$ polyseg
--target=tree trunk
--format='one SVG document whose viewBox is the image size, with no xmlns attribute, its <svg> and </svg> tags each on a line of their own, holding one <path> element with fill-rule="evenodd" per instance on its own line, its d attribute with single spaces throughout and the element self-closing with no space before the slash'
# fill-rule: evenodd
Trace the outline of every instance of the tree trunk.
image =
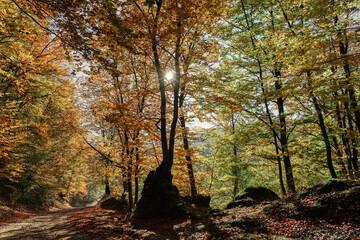
<svg viewBox="0 0 360 240">
<path fill-rule="evenodd" d="M 286 179 L 288 188 L 291 193 L 295 193 L 296 192 L 294 179 L 293 174 L 292 167 L 289 154 L 288 146 L 287 131 L 286 118 L 284 108 L 284 101 L 282 97 L 281 96 L 277 98 L 277 104 L 279 117 L 280 127 L 280 141 L 284 164 L 285 170 Z M 275 89 L 277 90 L 281 90 L 281 86 L 280 81 L 278 78 L 280 77 L 280 72 L 279 70 L 275 70 L 275 72 L 274 77 L 277 78 L 275 82 Z"/>
<path fill-rule="evenodd" d="M 110 195 L 111 193 L 110 189 L 108 176 L 106 174 L 105 179 L 105 195 Z"/>
<path fill-rule="evenodd" d="M 341 41 L 339 43 L 339 50 L 341 57 L 343 60 L 343 68 L 346 80 L 345 82 L 346 88 L 345 94 L 348 94 L 349 98 L 349 101 L 345 100 L 344 104 L 346 111 L 348 120 L 349 128 L 351 135 L 354 130 L 352 124 L 352 119 L 350 108 L 353 110 L 354 115 L 355 119 L 355 124 L 360 134 L 360 111 L 358 107 L 358 103 L 355 95 L 355 90 L 352 83 L 350 82 L 351 72 L 349 61 L 347 57 L 349 44 L 346 39 L 345 42 Z M 359 175 L 358 168 L 358 156 L 357 143 L 355 139 L 351 137 L 351 148 L 353 149 L 353 153 L 350 157 L 348 165 L 350 173 L 350 168 L 354 167 L 356 175 Z M 339 39 L 341 39 L 343 35 L 346 36 L 345 30 L 339 28 L 337 32 Z M 338 25 L 338 20 L 339 20 L 338 16 L 335 16 L 334 22 L 337 27 Z M 353 175 L 353 173 L 350 174 Z"/>
<path fill-rule="evenodd" d="M 337 176 L 333 166 L 332 159 L 331 146 L 330 142 L 325 125 L 325 124 L 321 109 L 317 101 L 317 98 L 314 96 L 312 96 L 313 103 L 315 107 L 317 114 L 321 131 L 325 145 L 326 149 L 327 162 L 330 173 L 332 177 L 333 178 L 337 178 Z M 312 92 L 311 95 L 313 95 Z"/>
<path fill-rule="evenodd" d="M 131 162 L 129 162 L 128 167 L 127 185 L 128 196 L 129 210 L 130 213 L 133 207 L 133 201 L 132 184 L 132 166 Z"/>
<path fill-rule="evenodd" d="M 189 150 L 189 144 L 186 126 L 185 114 L 183 106 L 184 105 L 185 97 L 185 84 L 183 84 L 181 88 L 181 93 L 179 99 L 179 109 L 183 109 L 180 112 L 180 118 L 179 118 L 182 131 L 183 144 L 186 155 L 186 163 L 188 171 L 188 175 L 190 183 L 191 191 L 191 196 L 193 197 L 197 195 L 196 182 L 194 174 L 193 166 L 190 153 Z"/>
<path fill-rule="evenodd" d="M 350 78 L 351 74 L 350 66 L 345 56 L 344 64 L 343 67 L 346 79 L 347 79 L 346 84 L 347 85 L 346 92 L 348 93 L 350 101 L 349 100 L 350 104 L 346 101 L 345 103 L 345 107 L 348 111 L 347 112 L 348 123 L 350 132 L 354 132 L 355 129 L 353 128 L 351 112 L 350 111 L 349 104 L 352 109 L 355 117 L 355 123 L 359 133 L 360 133 L 360 113 L 355 95 L 355 91 L 350 82 Z M 357 141 L 352 136 L 351 140 L 353 153 L 351 159 L 354 171 L 357 176 L 359 174 L 358 163 L 358 158 Z M 348 46 L 347 48 L 348 43 L 346 43 L 340 42 L 340 54 L 343 56 L 347 54 L 347 52 Z"/>
<path fill-rule="evenodd" d="M 234 200 L 238 192 L 239 187 L 239 169 L 237 163 L 237 147 L 236 143 L 233 143 L 233 158 L 234 160 L 232 169 L 232 173 L 234 177 L 233 195 Z M 233 113 L 231 117 L 232 129 L 232 134 L 235 135 L 235 121 Z"/>
<path fill-rule="evenodd" d="M 182 115 L 180 118 L 180 122 L 183 133 L 183 142 L 184 148 L 186 155 L 186 162 L 190 184 L 191 190 L 191 196 L 193 196 L 193 197 L 197 195 L 196 182 L 194 174 L 192 161 L 191 159 L 188 139 L 186 129 L 186 124 L 184 116 Z"/>
<path fill-rule="evenodd" d="M 351 163 L 354 170 L 354 174 L 358 174 L 358 164 L 357 166 L 358 157 L 357 142 L 355 138 L 353 137 L 352 136 L 349 140 L 350 143 L 348 143 L 352 145 L 350 147 L 350 151 L 352 150 L 351 158 Z M 354 131 L 354 129 L 352 121 L 352 116 L 351 116 L 349 111 L 348 110 L 347 117 L 349 129 L 349 132 L 352 134 Z M 345 108 L 348 109 L 348 106 L 346 102 L 345 104 Z"/>
<path fill-rule="evenodd" d="M 286 194 L 286 190 L 284 185 L 282 169 L 282 165 L 279 151 L 278 136 L 278 135 L 274 127 L 274 123 L 271 114 L 265 92 L 265 88 L 263 82 L 263 78 L 261 62 L 258 60 L 260 84 L 264 98 L 264 102 L 267 115 L 271 129 L 273 136 L 274 143 L 276 155 L 278 165 L 279 179 L 279 183 L 284 197 Z"/>
<path fill-rule="evenodd" d="M 348 86 L 347 87 L 346 89 L 349 96 L 350 101 L 350 105 L 354 112 L 355 117 L 355 121 L 359 134 L 360 132 L 360 111 L 358 108 L 357 100 L 355 96 L 355 91 L 350 82 L 351 73 L 350 66 L 348 62 L 348 61 L 344 55 L 346 55 L 348 51 L 348 43 L 346 43 L 340 42 L 339 47 L 340 53 L 345 60 L 344 61 L 343 70 L 344 68 L 345 78 L 348 80 L 344 83 Z"/>
<path fill-rule="evenodd" d="M 336 107 L 336 119 L 337 117 L 338 126 L 342 132 L 340 135 L 342 141 L 342 145 L 345 152 L 345 154 L 348 164 L 347 173 L 350 178 L 352 177 L 352 168 L 349 164 L 351 161 L 351 156 L 350 147 L 347 139 L 345 135 L 346 133 L 346 123 L 342 117 L 341 115 L 340 108 L 339 104 L 337 102 Z M 334 94 L 337 95 L 337 93 Z"/>
<path fill-rule="evenodd" d="M 139 152 L 138 154 L 139 149 L 137 147 L 136 150 L 136 156 L 135 173 L 135 191 L 134 189 L 135 193 L 134 192 L 135 196 L 134 198 L 135 204 L 138 202 L 139 196 L 138 197 L 139 189 L 139 167 L 140 161 Z"/>
<path fill-rule="evenodd" d="M 341 166 L 341 170 L 343 177 L 347 178 L 347 173 L 345 163 L 343 159 L 343 155 L 340 148 L 337 138 L 334 135 L 333 137 L 333 141 L 335 149 L 339 162 Z"/>
<path fill-rule="evenodd" d="M 121 195 L 126 195 L 128 187 L 127 180 L 126 172 L 125 168 L 124 168 L 123 172 L 124 171 L 122 175 L 123 175 L 122 184 L 123 182 L 123 194 Z"/>
</svg>

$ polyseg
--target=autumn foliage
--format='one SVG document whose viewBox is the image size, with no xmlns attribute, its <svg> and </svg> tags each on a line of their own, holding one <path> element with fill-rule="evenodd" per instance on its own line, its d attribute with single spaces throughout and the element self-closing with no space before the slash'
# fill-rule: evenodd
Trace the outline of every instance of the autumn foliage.
<svg viewBox="0 0 360 240">
<path fill-rule="evenodd" d="M 179 195 L 212 195 L 212 206 L 223 207 L 246 188 L 264 186 L 284 197 L 329 178 L 358 181 L 359 177 L 360 112 L 359 107 L 359 5 L 357 1 L 269 1 L 236 0 L 232 1 L 196 0 L 138 0 L 117 1 L 0 0 L 0 184 L 0 201 L 13 204 L 22 203 L 45 205 L 57 200 L 79 205 L 110 197 L 126 200 L 127 212 L 155 205 L 166 214 L 170 211 L 163 206 L 172 206 L 174 210 L 183 204 Z M 141 200 L 141 196 L 148 196 L 148 201 Z M 211 127 L 205 129 L 201 120 Z"/>
</svg>

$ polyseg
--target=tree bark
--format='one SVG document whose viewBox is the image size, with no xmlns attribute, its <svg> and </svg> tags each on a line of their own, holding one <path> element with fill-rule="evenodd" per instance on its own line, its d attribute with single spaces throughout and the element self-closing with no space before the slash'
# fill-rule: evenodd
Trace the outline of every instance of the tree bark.
<svg viewBox="0 0 360 240">
<path fill-rule="evenodd" d="M 263 78 L 261 62 L 258 59 L 259 72 L 260 84 L 264 98 L 264 102 L 267 115 L 271 129 L 273 137 L 276 155 L 278 167 L 279 177 L 279 183 L 284 197 L 286 194 L 286 190 L 284 185 L 282 168 L 282 164 L 280 156 L 278 140 L 278 135 L 275 129 L 274 124 L 269 107 L 267 98 L 266 97 L 265 92 L 265 88 L 263 82 Z"/>
<path fill-rule="evenodd" d="M 191 156 L 189 152 L 190 151 L 189 146 L 189 144 L 186 130 L 186 126 L 185 117 L 182 115 L 180 118 L 180 123 L 183 133 L 183 144 L 186 155 L 185 160 L 186 158 L 186 163 L 187 167 L 191 190 L 191 196 L 195 196 L 197 195 L 196 182 L 194 174 L 193 166 Z"/>
<path fill-rule="evenodd" d="M 350 151 L 352 150 L 351 158 L 351 163 L 354 170 L 354 174 L 358 174 L 358 163 L 357 165 L 358 157 L 357 142 L 355 138 L 354 137 L 350 137 L 352 138 L 349 138 Z M 351 116 L 349 111 L 348 111 L 347 112 L 347 119 L 349 128 L 349 132 L 352 134 L 354 131 L 353 123 L 352 120 L 352 116 Z M 347 102 L 345 102 L 345 108 L 346 110 L 350 110 L 347 108 L 349 108 Z"/>
<path fill-rule="evenodd" d="M 346 127 L 346 123 L 345 119 L 341 116 L 340 107 L 338 103 L 336 105 L 336 116 L 338 124 L 339 127 L 341 131 L 344 131 L 341 133 L 341 137 L 343 148 L 344 149 L 347 160 L 348 165 L 347 170 L 348 175 L 351 179 L 353 177 L 353 173 L 351 161 L 352 156 L 348 140 L 346 136 L 346 131 L 347 133 Z M 334 94 L 337 95 L 337 93 Z"/>
<path fill-rule="evenodd" d="M 108 176 L 106 174 L 105 181 L 105 195 L 110 195 L 111 193 L 110 189 Z"/>
<path fill-rule="evenodd" d="M 312 91 L 312 90 L 310 90 L 310 95 L 312 99 L 317 115 L 319 122 L 319 124 L 324 142 L 325 144 L 326 150 L 327 164 L 332 178 L 337 178 L 337 176 L 333 166 L 332 159 L 331 146 L 327 131 L 324 120 L 321 108 L 316 97 L 314 95 Z M 307 74 L 308 79 L 309 77 L 310 79 L 310 73 L 309 71 Z M 310 89 L 311 89 L 311 85 L 310 80 L 309 78 L 309 84 L 308 82 Z"/>
<path fill-rule="evenodd" d="M 233 157 L 234 161 L 233 164 L 232 171 L 234 178 L 233 196 L 234 200 L 238 192 L 239 186 L 238 188 L 239 182 L 239 169 L 237 163 L 237 146 L 235 142 L 233 145 Z M 231 117 L 232 129 L 232 133 L 234 136 L 235 132 L 235 121 L 233 113 Z"/>
<path fill-rule="evenodd" d="M 330 141 L 328 136 L 321 109 L 317 101 L 317 98 L 313 96 L 312 98 L 317 114 L 321 131 L 325 145 L 326 148 L 327 164 L 332 178 L 337 178 L 337 176 L 333 166 L 332 159 L 331 146 Z"/>
<path fill-rule="evenodd" d="M 134 198 L 135 204 L 138 202 L 139 198 L 139 167 L 140 159 L 138 151 L 138 148 L 136 148 L 136 156 L 135 173 L 135 177 L 134 179 L 135 183 Z"/>
<path fill-rule="evenodd" d="M 284 105 L 284 99 L 280 96 L 278 97 L 277 98 L 277 104 L 279 117 L 280 127 L 280 140 L 281 148 L 285 170 L 286 179 L 289 192 L 294 193 L 296 192 L 295 184 L 293 174 L 292 167 L 290 159 L 288 147 L 287 130 L 286 118 L 285 114 Z M 274 76 L 276 79 L 275 84 L 275 88 L 276 90 L 280 90 L 282 89 L 280 81 L 278 78 L 280 77 L 280 72 L 279 70 L 275 70 L 275 72 Z"/>
<path fill-rule="evenodd" d="M 347 59 L 345 57 L 348 51 L 347 43 L 340 42 L 339 46 L 340 54 L 343 58 L 345 58 L 343 66 L 343 69 L 345 74 L 345 78 L 347 79 L 346 83 L 347 87 L 346 89 L 349 96 L 350 101 L 350 105 L 353 111 L 354 111 L 355 121 L 359 134 L 360 132 L 360 112 L 358 108 L 357 100 L 355 96 L 355 91 L 350 82 L 351 73 L 350 66 Z"/>
<path fill-rule="evenodd" d="M 189 152 L 189 144 L 186 126 L 185 114 L 184 110 L 185 92 L 185 83 L 181 88 L 181 93 L 179 99 L 179 109 L 183 109 L 180 112 L 180 118 L 179 118 L 182 131 L 183 144 L 186 155 L 185 159 L 188 171 L 188 175 L 190 183 L 191 192 L 191 196 L 193 196 L 193 197 L 197 195 L 196 182 L 194 174 L 193 166 L 191 156 Z"/>
<path fill-rule="evenodd" d="M 333 136 L 333 141 L 337 157 L 338 157 L 338 160 L 341 166 L 341 171 L 344 178 L 347 178 L 347 173 L 345 163 L 343 159 L 343 155 L 341 150 L 340 147 L 339 143 L 336 137 L 337 136 Z"/>
</svg>

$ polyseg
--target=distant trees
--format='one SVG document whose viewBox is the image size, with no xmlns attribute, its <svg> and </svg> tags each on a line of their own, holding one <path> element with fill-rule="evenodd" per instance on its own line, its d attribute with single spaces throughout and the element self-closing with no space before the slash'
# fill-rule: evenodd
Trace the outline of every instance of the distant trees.
<svg viewBox="0 0 360 240">
<path fill-rule="evenodd" d="M 241 0 L 230 2 L 228 14 L 221 27 L 221 33 L 217 37 L 224 47 L 221 60 L 222 70 L 212 75 L 211 81 L 201 81 L 202 89 L 214 93 L 209 95 L 212 102 L 207 99 L 202 100 L 205 109 L 228 109 L 228 116 L 235 113 L 248 121 L 247 126 L 241 125 L 237 127 L 239 135 L 250 134 L 243 128 L 258 129 L 258 125 L 263 125 L 262 132 L 252 132 L 253 136 L 249 142 L 238 142 L 249 146 L 258 145 L 254 150 L 261 150 L 258 157 L 275 161 L 279 169 L 278 174 L 281 190 L 285 194 L 282 176 L 284 172 L 288 192 L 295 192 L 296 179 L 302 178 L 293 174 L 299 171 L 299 158 L 310 160 L 306 164 L 317 165 L 322 169 L 326 168 L 332 178 L 358 178 L 358 168 L 359 134 L 357 126 L 359 95 L 359 78 L 355 73 L 358 68 L 358 40 L 357 35 L 359 19 L 355 16 L 358 12 L 355 1 L 349 1 L 345 4 L 335 1 L 307 1 L 299 3 L 298 1 L 252 1 Z M 271 152 L 265 145 L 272 144 L 274 148 Z M 219 121 L 225 121 L 221 117 Z"/>
<path fill-rule="evenodd" d="M 65 195 L 73 180 L 73 176 L 67 174 L 80 166 L 81 161 L 71 163 L 69 160 L 81 159 L 82 146 L 76 142 L 80 129 L 78 123 L 79 114 L 76 109 L 74 99 L 70 98 L 74 91 L 73 86 L 67 77 L 69 71 L 65 66 L 65 54 L 56 37 L 51 35 L 27 16 L 11 1 L 1 1 L 0 6 L 0 117 L 1 130 L 0 135 L 0 180 L 1 184 L 0 197 L 13 201 L 21 201 L 32 204 L 44 204 L 50 196 L 55 197 L 62 190 Z M 46 27 L 46 22 L 39 20 L 42 24 Z"/>
</svg>

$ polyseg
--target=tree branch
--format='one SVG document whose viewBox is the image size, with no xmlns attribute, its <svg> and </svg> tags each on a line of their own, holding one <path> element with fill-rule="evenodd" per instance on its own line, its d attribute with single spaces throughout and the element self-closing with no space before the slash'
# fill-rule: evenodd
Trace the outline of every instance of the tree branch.
<svg viewBox="0 0 360 240">
<path fill-rule="evenodd" d="M 87 141 L 85 137 L 83 137 L 84 141 L 94 150 L 100 154 L 103 158 L 113 164 L 117 167 L 122 169 L 124 167 L 122 166 L 118 163 L 112 160 L 99 150 L 92 145 L 92 144 Z"/>
</svg>

